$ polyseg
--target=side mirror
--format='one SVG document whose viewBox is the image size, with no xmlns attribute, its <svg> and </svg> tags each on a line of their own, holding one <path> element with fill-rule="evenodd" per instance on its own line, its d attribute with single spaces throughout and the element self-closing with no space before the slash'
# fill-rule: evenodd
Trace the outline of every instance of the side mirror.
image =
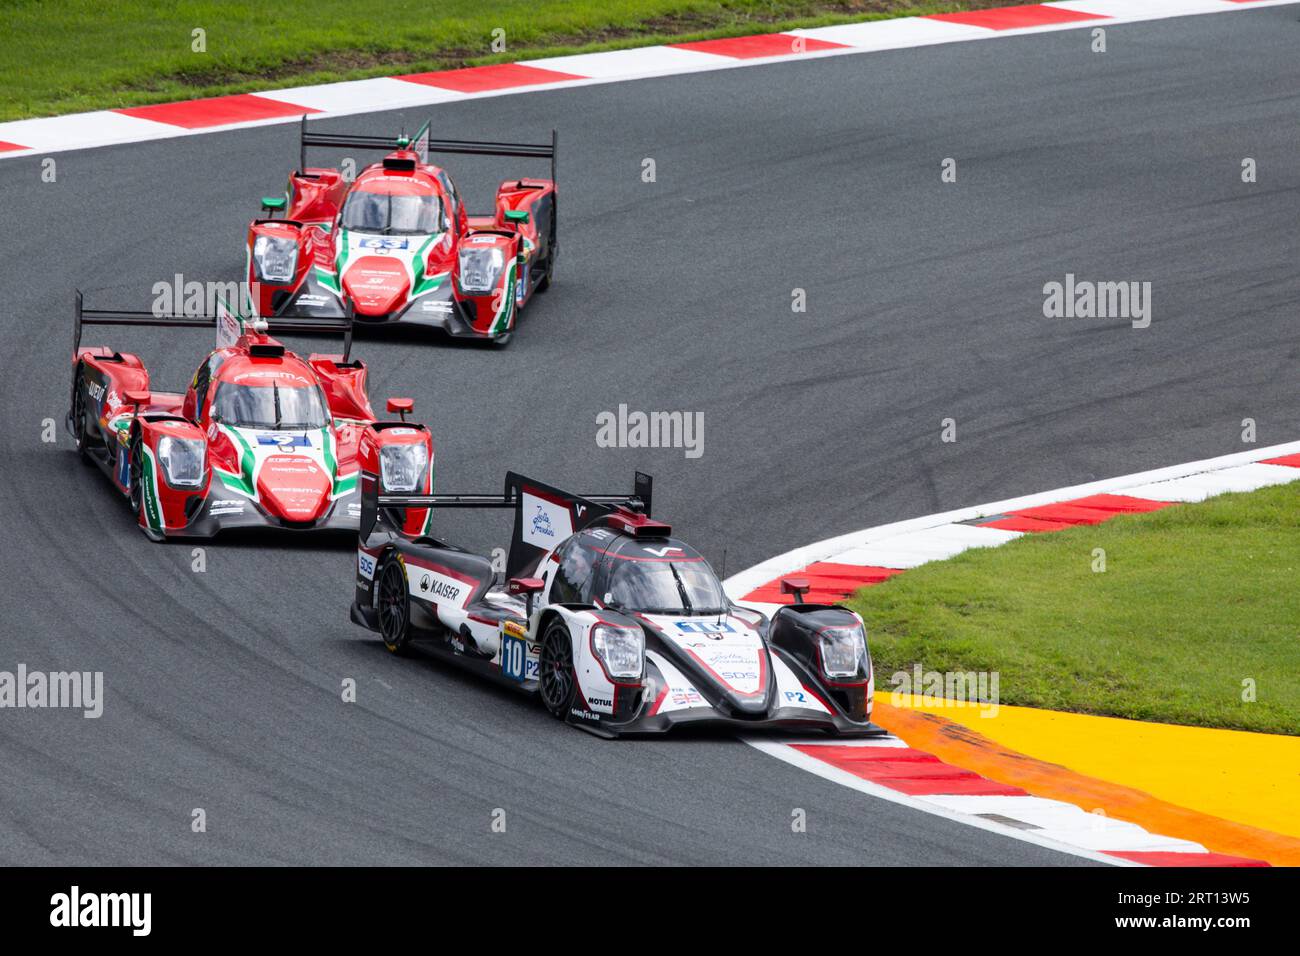
<svg viewBox="0 0 1300 956">
<path fill-rule="evenodd" d="M 402 397 L 391 397 L 387 400 L 386 409 L 391 414 L 400 414 L 402 421 L 406 420 L 406 415 L 413 411 L 413 399 Z"/>
<path fill-rule="evenodd" d="M 806 592 L 810 589 L 810 583 L 807 578 L 795 577 L 783 578 L 781 582 L 781 592 L 784 594 L 790 594 L 794 596 L 794 603 L 801 604 L 805 603 L 804 597 Z"/>
<path fill-rule="evenodd" d="M 151 392 L 147 390 L 136 390 L 124 390 L 123 397 L 127 403 L 138 408 L 140 406 L 149 404 L 151 400 Z"/>
<path fill-rule="evenodd" d="M 503 217 L 506 221 L 519 224 L 528 223 L 530 219 L 529 211 L 520 209 L 518 210 L 505 210 Z"/>
<path fill-rule="evenodd" d="M 273 214 L 278 211 L 282 211 L 286 208 L 287 201 L 285 197 L 263 197 L 261 200 L 261 206 L 264 211 Z"/>
<path fill-rule="evenodd" d="M 528 616 L 531 617 L 533 609 L 534 596 L 546 587 L 544 580 L 539 578 L 511 578 L 508 582 L 507 589 L 508 593 L 514 595 L 524 594 Z"/>
</svg>

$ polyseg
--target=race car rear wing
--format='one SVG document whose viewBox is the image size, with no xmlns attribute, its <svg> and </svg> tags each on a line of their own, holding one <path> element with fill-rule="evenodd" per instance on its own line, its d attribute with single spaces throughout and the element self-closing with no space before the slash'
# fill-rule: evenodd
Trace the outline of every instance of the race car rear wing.
<svg viewBox="0 0 1300 956">
<path fill-rule="evenodd" d="M 401 533 L 402 522 L 384 513 L 389 509 L 424 508 L 510 508 L 515 510 L 514 527 L 507 562 L 507 577 L 513 577 L 572 534 L 621 507 L 648 517 L 651 513 L 653 481 L 650 475 L 636 471 L 632 494 L 578 494 L 567 492 L 513 472 L 507 472 L 502 494 L 397 494 L 379 490 L 378 477 L 365 472 L 361 477 L 362 506 L 359 533 L 363 546 L 375 531 Z"/>
<path fill-rule="evenodd" d="M 349 362 L 353 333 L 353 324 L 351 318 L 298 318 L 286 317 L 249 319 L 229 309 L 222 300 L 218 299 L 218 311 L 212 315 L 159 315 L 149 311 L 129 311 L 90 309 L 84 307 L 82 291 L 75 292 L 74 340 L 73 357 L 77 357 L 81 344 L 83 326 L 91 325 L 112 326 L 142 326 L 176 328 L 207 328 L 217 331 L 218 346 L 234 343 L 246 322 L 256 321 L 259 329 L 276 334 L 315 333 L 341 333 L 344 338 L 343 362 Z"/>
<path fill-rule="evenodd" d="M 550 159 L 552 183 L 556 181 L 557 132 L 552 129 L 550 144 L 441 139 L 429 139 L 429 121 L 412 138 L 323 132 L 319 133 L 307 131 L 307 118 L 304 114 L 300 126 L 300 171 L 305 171 L 307 163 L 307 151 L 309 147 L 330 147 L 354 149 L 368 149 L 391 152 L 399 148 L 408 148 L 417 154 L 422 162 L 428 162 L 429 153 L 507 156 Z"/>
</svg>

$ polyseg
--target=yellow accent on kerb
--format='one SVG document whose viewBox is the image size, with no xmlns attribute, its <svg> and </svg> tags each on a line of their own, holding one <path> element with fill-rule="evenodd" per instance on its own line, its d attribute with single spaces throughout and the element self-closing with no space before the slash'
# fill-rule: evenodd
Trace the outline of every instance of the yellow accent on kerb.
<svg viewBox="0 0 1300 956">
<path fill-rule="evenodd" d="M 913 708 L 957 722 L 1012 750 L 1072 769 L 1078 773 L 1141 790 L 1170 803 L 1277 833 L 1300 837 L 1300 737 L 1183 726 L 1001 705 L 994 710 L 941 702 L 924 703 L 913 697 Z M 887 691 L 877 695 L 890 703 L 894 696 Z"/>
</svg>

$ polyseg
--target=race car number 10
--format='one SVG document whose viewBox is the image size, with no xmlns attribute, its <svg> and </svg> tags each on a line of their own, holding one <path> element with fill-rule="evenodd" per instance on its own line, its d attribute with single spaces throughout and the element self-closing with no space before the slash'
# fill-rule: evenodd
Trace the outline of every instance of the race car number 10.
<svg viewBox="0 0 1300 956">
<path fill-rule="evenodd" d="M 503 673 L 507 678 L 517 681 L 522 682 L 531 677 L 536 677 L 538 666 L 536 659 L 530 659 L 525 641 L 508 635 L 503 635 L 502 639 L 501 660 L 501 668 Z"/>
</svg>

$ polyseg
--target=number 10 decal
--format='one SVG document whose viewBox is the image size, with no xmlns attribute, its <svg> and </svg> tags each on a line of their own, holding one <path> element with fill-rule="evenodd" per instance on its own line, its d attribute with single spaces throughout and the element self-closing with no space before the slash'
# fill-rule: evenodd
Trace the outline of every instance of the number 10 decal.
<svg viewBox="0 0 1300 956">
<path fill-rule="evenodd" d="M 515 637 L 503 635 L 501 655 L 501 670 L 507 678 L 521 682 L 525 679 L 527 656 L 525 642 Z"/>
</svg>

